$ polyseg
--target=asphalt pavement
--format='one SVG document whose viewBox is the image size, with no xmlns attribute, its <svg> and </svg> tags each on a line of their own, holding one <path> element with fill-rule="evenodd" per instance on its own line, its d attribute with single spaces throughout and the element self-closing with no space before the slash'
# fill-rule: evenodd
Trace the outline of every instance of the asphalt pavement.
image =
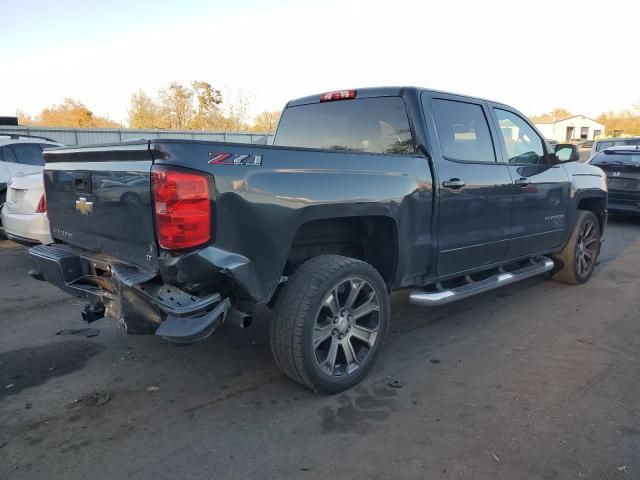
<svg viewBox="0 0 640 480">
<path fill-rule="evenodd" d="M 543 278 L 533 279 L 443 307 L 421 308 L 408 305 L 406 291 L 392 295 L 392 333 L 377 367 L 359 387 L 335 396 L 315 395 L 284 378 L 271 359 L 267 337 L 268 311 L 246 332 L 227 325 L 202 344 L 176 348 L 153 336 L 127 336 L 107 319 L 84 325 L 79 314 L 83 303 L 27 276 L 30 263 L 23 248 L 0 240 L 0 479 L 325 479 L 640 479 L 640 220 L 612 218 L 599 265 L 589 284 L 572 287 Z"/>
</svg>

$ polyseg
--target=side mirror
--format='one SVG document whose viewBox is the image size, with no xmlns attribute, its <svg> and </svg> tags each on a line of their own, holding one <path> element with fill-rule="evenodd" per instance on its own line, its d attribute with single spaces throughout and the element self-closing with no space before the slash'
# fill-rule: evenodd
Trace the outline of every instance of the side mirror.
<svg viewBox="0 0 640 480">
<path fill-rule="evenodd" d="M 556 144 L 554 148 L 555 155 L 559 162 L 572 162 L 579 161 L 580 157 L 579 151 L 577 146 L 572 144 Z"/>
</svg>

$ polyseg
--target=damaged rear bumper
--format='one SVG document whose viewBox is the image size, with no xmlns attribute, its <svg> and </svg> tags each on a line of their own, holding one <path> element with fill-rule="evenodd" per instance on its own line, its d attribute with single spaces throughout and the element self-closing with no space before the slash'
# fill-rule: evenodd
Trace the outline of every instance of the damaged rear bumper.
<svg viewBox="0 0 640 480">
<path fill-rule="evenodd" d="M 77 297 L 85 299 L 88 303 L 82 317 L 91 322 L 103 316 L 116 320 L 130 334 L 157 334 L 177 343 L 190 343 L 204 339 L 223 323 L 231 305 L 230 300 L 217 293 L 200 296 L 193 295 L 172 285 L 164 284 L 157 273 L 147 271 L 100 256 L 93 256 L 67 245 L 39 245 L 28 250 L 36 268 L 30 274 L 35 278 L 46 281 Z"/>
</svg>

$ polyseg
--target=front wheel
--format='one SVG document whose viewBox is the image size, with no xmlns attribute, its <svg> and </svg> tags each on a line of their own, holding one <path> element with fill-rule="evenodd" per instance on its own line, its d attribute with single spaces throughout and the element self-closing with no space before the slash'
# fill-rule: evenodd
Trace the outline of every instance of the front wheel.
<svg viewBox="0 0 640 480">
<path fill-rule="evenodd" d="M 562 251 L 557 256 L 557 260 L 561 261 L 562 267 L 554 276 L 554 279 L 565 283 L 574 284 L 582 284 L 589 280 L 593 273 L 600 252 L 601 242 L 601 234 L 599 222 L 597 216 L 593 213 L 589 211 L 578 211 L 577 213 L 575 225 L 569 240 Z"/>
<path fill-rule="evenodd" d="M 390 313 L 388 292 L 381 276 L 371 265 L 356 259 L 335 255 L 322 255 L 306 261 L 287 282 L 276 303 L 275 316 L 271 325 L 271 346 L 276 364 L 293 380 L 306 386 L 315 391 L 329 393 L 340 392 L 357 384 L 367 375 L 379 355 L 388 331 Z"/>
</svg>

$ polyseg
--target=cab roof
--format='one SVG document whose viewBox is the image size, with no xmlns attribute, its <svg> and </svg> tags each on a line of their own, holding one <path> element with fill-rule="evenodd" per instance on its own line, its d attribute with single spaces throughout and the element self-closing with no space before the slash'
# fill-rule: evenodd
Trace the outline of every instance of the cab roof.
<svg viewBox="0 0 640 480">
<path fill-rule="evenodd" d="M 406 90 L 411 90 L 417 93 L 425 91 L 442 94 L 453 95 L 470 99 L 484 101 L 490 101 L 497 104 L 502 104 L 501 102 L 497 102 L 477 97 L 473 97 L 468 95 L 425 88 L 412 86 L 385 86 L 383 87 L 369 87 L 353 89 L 346 89 L 341 91 L 346 91 L 355 90 L 357 94 L 356 98 L 360 99 L 364 98 L 381 97 L 402 96 Z M 297 106 L 309 104 L 320 103 L 321 96 L 332 92 L 323 92 L 317 94 L 298 98 L 289 101 L 285 107 Z"/>
</svg>

